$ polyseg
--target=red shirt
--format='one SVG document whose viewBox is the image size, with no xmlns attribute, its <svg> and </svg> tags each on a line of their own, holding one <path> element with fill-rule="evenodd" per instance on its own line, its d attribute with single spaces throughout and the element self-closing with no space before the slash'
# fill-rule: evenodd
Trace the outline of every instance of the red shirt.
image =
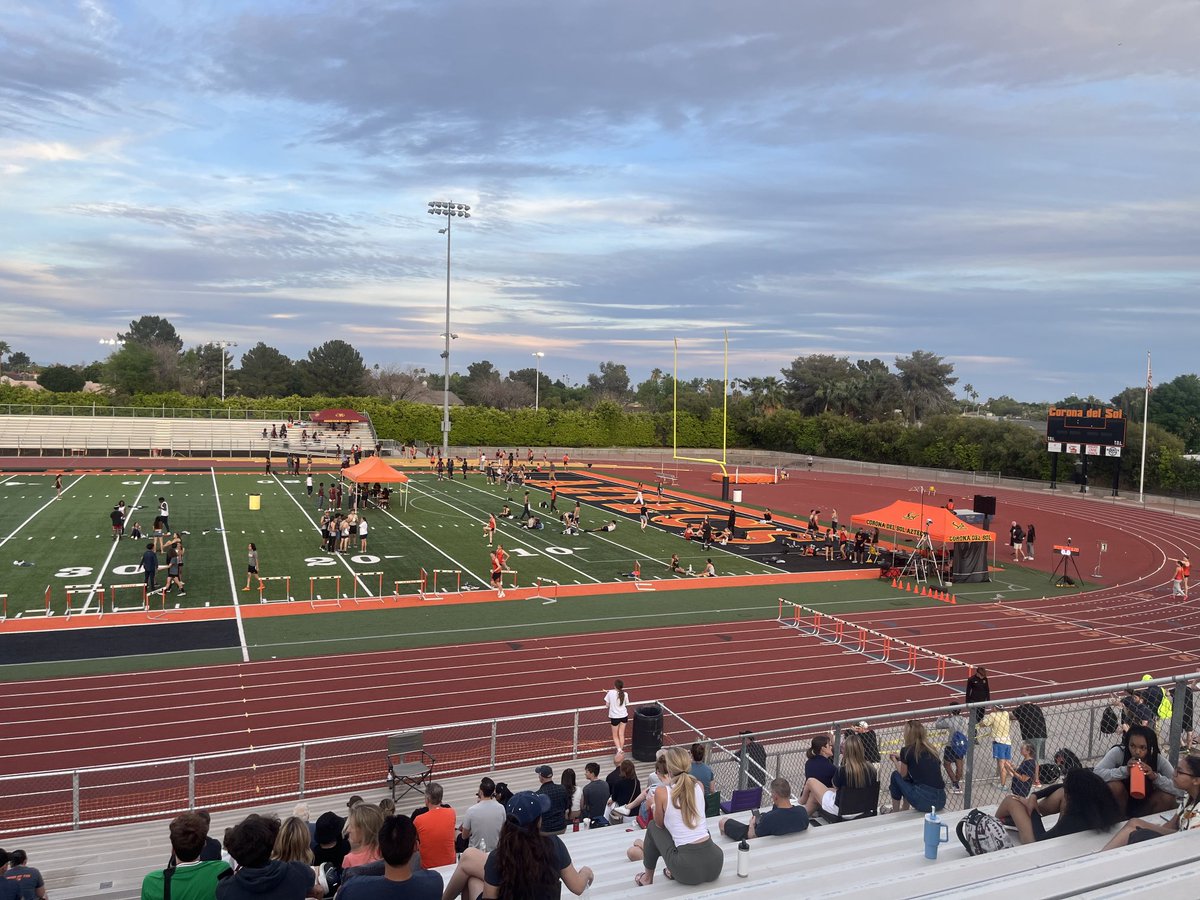
<svg viewBox="0 0 1200 900">
<path fill-rule="evenodd" d="M 454 864 L 457 860 L 454 846 L 455 836 L 456 815 L 453 809 L 440 807 L 426 812 L 412 820 L 418 834 L 422 866 L 428 869 Z"/>
</svg>

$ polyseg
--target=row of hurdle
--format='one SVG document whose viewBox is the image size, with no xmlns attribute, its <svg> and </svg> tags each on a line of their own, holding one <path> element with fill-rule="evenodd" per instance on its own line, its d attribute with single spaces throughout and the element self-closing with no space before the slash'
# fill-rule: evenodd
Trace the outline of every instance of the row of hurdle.
<svg viewBox="0 0 1200 900">
<path fill-rule="evenodd" d="M 961 668 L 967 678 L 973 671 L 970 665 L 953 657 L 930 650 L 896 637 L 784 599 L 779 597 L 778 621 L 783 626 L 793 628 L 806 635 L 839 645 L 890 665 L 897 669 L 939 683 L 945 682 L 950 667 Z"/>
<path fill-rule="evenodd" d="M 462 593 L 462 569 L 420 569 L 418 578 L 392 580 L 390 592 L 385 592 L 383 571 L 308 576 L 309 594 L 306 602 L 315 607 L 326 604 L 338 604 L 346 600 L 359 604 L 373 603 L 415 594 L 424 599 Z M 88 614 L 99 616 L 127 612 L 166 613 L 166 592 L 161 588 L 150 592 L 144 582 L 106 585 L 91 583 L 65 585 L 63 616 Z M 256 577 L 259 604 L 287 603 L 296 602 L 291 575 Z M 12 615 L 24 618 L 53 617 L 58 613 L 53 604 L 53 587 L 47 584 L 41 603 L 33 608 L 9 611 L 9 594 L 0 592 L 0 623 Z M 557 603 L 560 581 L 538 576 L 534 581 L 529 599 Z M 499 591 L 515 590 L 518 586 L 518 570 L 503 569 Z M 349 578 L 347 590 L 343 591 L 343 578 Z"/>
</svg>

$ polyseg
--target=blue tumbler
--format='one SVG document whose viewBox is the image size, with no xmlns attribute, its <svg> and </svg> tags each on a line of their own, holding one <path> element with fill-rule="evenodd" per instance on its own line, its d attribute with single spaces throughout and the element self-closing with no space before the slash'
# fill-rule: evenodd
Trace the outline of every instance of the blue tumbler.
<svg viewBox="0 0 1200 900">
<path fill-rule="evenodd" d="M 948 843 L 948 826 L 939 819 L 935 811 L 931 809 L 930 813 L 925 816 L 924 823 L 924 841 L 925 849 L 924 854 L 927 859 L 937 859 L 939 843 Z"/>
</svg>

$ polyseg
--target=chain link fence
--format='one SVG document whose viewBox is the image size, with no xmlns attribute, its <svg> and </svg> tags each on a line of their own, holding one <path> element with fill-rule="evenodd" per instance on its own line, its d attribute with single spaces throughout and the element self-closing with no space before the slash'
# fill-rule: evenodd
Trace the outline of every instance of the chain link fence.
<svg viewBox="0 0 1200 900">
<path fill-rule="evenodd" d="M 787 778 L 797 798 L 805 782 L 805 770 L 814 737 L 831 737 L 836 764 L 844 735 L 851 730 L 874 737 L 883 803 L 889 802 L 888 786 L 909 720 L 921 722 L 941 763 L 948 794 L 947 809 L 956 810 L 998 803 L 1003 796 L 1060 780 L 1064 771 L 1075 766 L 1094 767 L 1112 747 L 1119 744 L 1128 725 L 1146 723 L 1156 735 L 1164 757 L 1173 765 L 1188 748 L 1200 749 L 1200 738 L 1193 733 L 1193 686 L 1200 677 L 1199 673 L 1073 691 L 1007 698 L 997 702 L 943 707 L 872 716 L 857 720 L 834 719 L 772 731 L 703 738 L 708 747 L 708 761 L 715 774 L 715 787 L 727 797 L 733 790 L 766 785 L 775 777 Z M 1161 690 L 1153 695 L 1154 708 L 1144 699 L 1154 686 Z M 951 789 L 956 780 L 961 789 Z"/>
<path fill-rule="evenodd" d="M 84 767 L 23 775 L 0 776 L 0 833 L 52 831 L 167 817 L 187 808 L 217 809 L 386 787 L 388 737 L 398 732 L 377 733 L 107 767 Z M 433 771 L 439 779 L 472 774 L 486 774 L 500 769 L 611 754 L 611 730 L 602 708 L 587 708 L 430 726 L 421 730 L 425 749 L 435 760 Z M 659 703 L 663 710 L 663 732 L 672 743 L 686 743 L 701 735 Z"/>
</svg>

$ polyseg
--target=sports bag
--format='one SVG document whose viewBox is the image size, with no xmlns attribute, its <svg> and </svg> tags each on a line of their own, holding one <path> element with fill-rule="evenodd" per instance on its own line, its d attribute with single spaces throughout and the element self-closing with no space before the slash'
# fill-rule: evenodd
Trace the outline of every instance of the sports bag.
<svg viewBox="0 0 1200 900">
<path fill-rule="evenodd" d="M 1010 848 L 1014 846 L 1004 826 L 999 819 L 976 808 L 971 810 L 956 826 L 956 834 L 968 853 L 973 856 Z"/>
</svg>

